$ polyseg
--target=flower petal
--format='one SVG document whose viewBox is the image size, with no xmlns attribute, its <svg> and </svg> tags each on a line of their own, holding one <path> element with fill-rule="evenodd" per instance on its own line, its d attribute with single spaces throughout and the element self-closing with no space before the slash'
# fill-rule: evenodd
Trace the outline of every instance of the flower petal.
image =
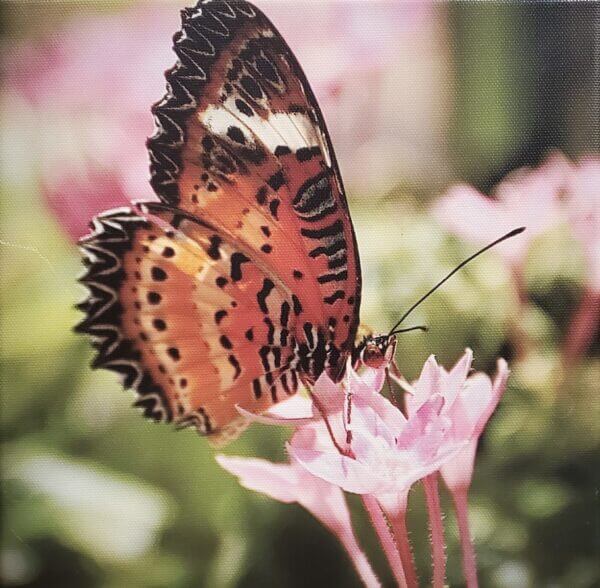
<svg viewBox="0 0 600 588">
<path fill-rule="evenodd" d="M 246 410 L 238 405 L 236 405 L 236 409 L 239 413 L 250 421 L 268 425 L 301 426 L 317 421 L 319 417 L 312 416 L 300 417 L 279 416 L 273 411 L 266 412 L 261 414 L 257 414 Z"/>
<path fill-rule="evenodd" d="M 449 490 L 454 491 L 461 488 L 466 488 L 470 485 L 473 473 L 477 443 L 477 439 L 473 439 L 468 443 L 466 447 L 462 450 L 454 457 L 445 462 L 440 468 L 440 472 L 445 483 Z"/>
<path fill-rule="evenodd" d="M 465 383 L 471 367 L 473 358 L 473 353 L 471 349 L 467 348 L 464 355 L 458 361 L 449 373 L 447 373 L 443 379 L 443 388 L 442 393 L 445 400 L 445 409 L 448 410 L 452 405 Z"/>
<path fill-rule="evenodd" d="M 300 464 L 276 464 L 260 459 L 232 457 L 217 455 L 216 460 L 224 469 L 237 476 L 244 487 L 266 494 L 270 497 L 285 503 L 297 502 L 325 525 L 339 540 L 346 550 L 365 585 L 373 588 L 380 585 L 357 541 L 353 531 L 350 514 L 342 491 L 337 487 L 311 475 Z"/>
<path fill-rule="evenodd" d="M 435 355 L 430 355 L 423 367 L 420 375 L 417 381 L 413 383 L 414 394 L 406 396 L 406 405 L 409 416 L 417 412 L 420 407 L 434 394 L 438 393 L 441 375 L 441 369 L 436 360 Z"/>
<path fill-rule="evenodd" d="M 288 445 L 288 451 L 292 457 L 308 470 L 312 474 L 349 492 L 360 494 L 373 494 L 379 489 L 380 481 L 370 468 L 354 459 L 332 451 L 327 453 L 294 447 L 293 442 Z"/>
<path fill-rule="evenodd" d="M 282 502 L 290 503 L 298 500 L 299 496 L 298 471 L 287 464 L 276 464 L 262 459 L 234 457 L 216 454 L 215 458 L 219 465 L 240 479 L 240 483 L 246 488 L 260 492 Z"/>
<path fill-rule="evenodd" d="M 492 393 L 493 393 L 491 401 L 484 412 L 481 416 L 476 426 L 475 434 L 479 437 L 483 431 L 489 419 L 495 410 L 500 400 L 506 389 L 507 382 L 510 371 L 507 362 L 502 358 L 497 361 L 497 374 L 493 382 Z"/>
</svg>

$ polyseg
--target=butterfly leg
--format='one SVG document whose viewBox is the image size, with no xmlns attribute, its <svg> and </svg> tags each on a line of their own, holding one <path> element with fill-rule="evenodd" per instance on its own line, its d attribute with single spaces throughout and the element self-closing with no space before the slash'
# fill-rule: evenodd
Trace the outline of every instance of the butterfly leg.
<svg viewBox="0 0 600 588">
<path fill-rule="evenodd" d="M 344 411 L 344 425 L 346 432 L 346 443 L 349 449 L 352 442 L 352 431 L 351 427 L 352 413 L 352 396 L 353 396 L 351 388 L 349 384 L 349 373 L 347 370 L 346 375 L 347 382 L 345 388 Z"/>
<path fill-rule="evenodd" d="M 386 369 L 386 378 L 394 404 L 406 415 L 406 405 L 405 396 L 407 394 L 413 394 L 411 385 L 406 381 L 394 359 Z M 404 393 L 400 397 L 394 389 L 396 387 Z M 391 386 L 394 382 L 395 387 Z"/>
<path fill-rule="evenodd" d="M 320 401 L 317 396 L 310 391 L 310 395 L 313 402 L 323 419 L 327 430 L 333 444 L 337 451 L 342 455 L 349 456 L 353 456 L 350 448 L 345 449 L 341 447 L 335 436 L 333 429 L 329 420 L 329 416 L 325 408 Z"/>
</svg>

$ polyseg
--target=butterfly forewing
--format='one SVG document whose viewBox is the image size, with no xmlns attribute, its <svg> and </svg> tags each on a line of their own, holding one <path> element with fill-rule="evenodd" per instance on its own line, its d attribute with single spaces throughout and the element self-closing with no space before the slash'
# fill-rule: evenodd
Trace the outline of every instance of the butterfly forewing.
<svg viewBox="0 0 600 588">
<path fill-rule="evenodd" d="M 180 60 L 168 74 L 169 92 L 154 108 L 158 131 L 149 141 L 154 188 L 162 200 L 208 220 L 235 240 L 253 249 L 255 258 L 266 264 L 297 294 L 307 315 L 298 324 L 300 338 L 306 323 L 322 330 L 331 345 L 327 358 L 328 371 L 337 379 L 355 340 L 360 293 L 360 271 L 354 235 L 338 170 L 322 116 L 304 74 L 285 41 L 263 14 L 246 2 L 206 2 L 184 12 L 182 30 L 175 38 L 174 48 Z"/>
</svg>

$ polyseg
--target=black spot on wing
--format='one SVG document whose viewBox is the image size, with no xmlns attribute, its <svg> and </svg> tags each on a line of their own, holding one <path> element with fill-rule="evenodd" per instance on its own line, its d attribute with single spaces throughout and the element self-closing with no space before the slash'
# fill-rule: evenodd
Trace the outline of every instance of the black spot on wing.
<svg viewBox="0 0 600 588">
<path fill-rule="evenodd" d="M 286 182 L 285 176 L 282 170 L 275 173 L 267 180 L 267 184 L 275 191 L 279 190 Z"/>
<path fill-rule="evenodd" d="M 260 308 L 263 313 L 268 314 L 269 311 L 266 302 L 268 296 L 275 287 L 274 283 L 268 278 L 263 279 L 263 286 L 261 290 L 257 294 L 257 300 Z"/>
<path fill-rule="evenodd" d="M 348 272 L 345 270 L 337 273 L 328 273 L 317 277 L 317 281 L 322 284 L 334 281 L 344 281 L 348 279 Z"/>
<path fill-rule="evenodd" d="M 342 290 L 337 290 L 332 294 L 324 298 L 325 303 L 330 304 L 330 305 L 334 304 L 337 300 L 342 299 L 345 297 L 345 292 Z"/>
<path fill-rule="evenodd" d="M 242 264 L 251 261 L 247 256 L 240 252 L 234 252 L 231 256 L 230 262 L 231 264 L 231 270 L 230 275 L 233 282 L 236 282 L 242 279 Z"/>
<path fill-rule="evenodd" d="M 210 244 L 208 250 L 207 248 L 207 253 L 211 259 L 215 260 L 219 260 L 221 256 L 220 250 L 220 246 L 222 242 L 222 238 L 217 235 L 212 235 L 209 239 Z"/>
<path fill-rule="evenodd" d="M 238 127 L 234 126 L 230 126 L 227 131 L 227 136 L 233 141 L 242 145 L 246 144 L 246 139 L 242 130 Z"/>
<path fill-rule="evenodd" d="M 252 383 L 253 391 L 254 395 L 256 399 L 260 399 L 262 395 L 262 391 L 261 386 L 259 379 L 253 379 Z"/>
<path fill-rule="evenodd" d="M 313 239 L 323 239 L 329 237 L 335 237 L 343 235 L 343 225 L 342 221 L 338 219 L 333 224 L 317 229 L 313 229 L 301 228 L 301 234 L 306 237 Z"/>
<path fill-rule="evenodd" d="M 293 310 L 295 315 L 297 316 L 301 314 L 303 310 L 303 308 L 299 299 L 295 294 L 292 294 Z"/>
<path fill-rule="evenodd" d="M 243 114 L 248 117 L 252 117 L 254 114 L 254 112 L 250 106 L 244 100 L 240 99 L 236 99 L 235 104 L 238 110 Z"/>
<path fill-rule="evenodd" d="M 272 215 L 275 219 L 278 219 L 278 209 L 280 204 L 280 200 L 278 199 L 273 199 L 269 204 L 269 209 Z"/>
<path fill-rule="evenodd" d="M 163 281 L 167 279 L 167 273 L 161 268 L 157 266 L 153 266 L 151 270 L 151 276 L 154 281 Z"/>
<path fill-rule="evenodd" d="M 217 325 L 221 323 L 221 322 L 228 314 L 229 313 L 225 310 L 218 310 L 215 314 L 215 321 Z"/>
</svg>

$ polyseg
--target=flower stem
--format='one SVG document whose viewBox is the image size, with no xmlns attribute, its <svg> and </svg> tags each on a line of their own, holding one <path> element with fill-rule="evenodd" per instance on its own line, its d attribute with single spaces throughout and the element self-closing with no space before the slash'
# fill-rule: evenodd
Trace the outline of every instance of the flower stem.
<svg viewBox="0 0 600 588">
<path fill-rule="evenodd" d="M 462 560 L 463 572 L 467 588 L 478 588 L 478 583 L 475 552 L 470 533 L 468 515 L 467 487 L 454 489 L 452 492 L 455 507 L 460 539 L 462 554 Z"/>
<path fill-rule="evenodd" d="M 563 362 L 568 367 L 572 366 L 582 354 L 586 351 L 593 339 L 600 325 L 600 294 L 588 288 L 584 293 L 579 306 L 575 312 L 569 326 L 567 335 L 563 347 Z"/>
<path fill-rule="evenodd" d="M 408 588 L 418 588 L 418 580 L 412 551 L 408 536 L 408 532 L 406 524 L 406 512 L 404 511 L 390 518 L 396 544 L 403 566 Z"/>
<path fill-rule="evenodd" d="M 359 545 L 352 531 L 348 532 L 342 531 L 336 534 L 340 541 L 347 551 L 363 584 L 368 588 L 380 588 L 381 584 L 370 564 L 365 554 Z"/>
<path fill-rule="evenodd" d="M 446 564 L 444 533 L 442 514 L 439 497 L 438 480 L 438 474 L 435 472 L 423 479 L 430 527 L 430 537 L 432 554 L 433 572 L 433 578 L 432 582 L 433 588 L 443 588 L 445 584 Z"/>
<path fill-rule="evenodd" d="M 400 588 L 408 588 L 402 563 L 393 538 L 384 515 L 377 501 L 373 496 L 364 494 L 362 497 L 363 504 L 370 517 L 372 523 L 388 561 L 394 577 Z"/>
<path fill-rule="evenodd" d="M 515 351 L 517 357 L 521 359 L 525 358 L 529 352 L 530 344 L 529 337 L 522 325 L 523 316 L 528 302 L 528 298 L 525 280 L 521 266 L 513 268 L 513 281 L 518 303 L 510 327 L 512 341 Z"/>
</svg>

